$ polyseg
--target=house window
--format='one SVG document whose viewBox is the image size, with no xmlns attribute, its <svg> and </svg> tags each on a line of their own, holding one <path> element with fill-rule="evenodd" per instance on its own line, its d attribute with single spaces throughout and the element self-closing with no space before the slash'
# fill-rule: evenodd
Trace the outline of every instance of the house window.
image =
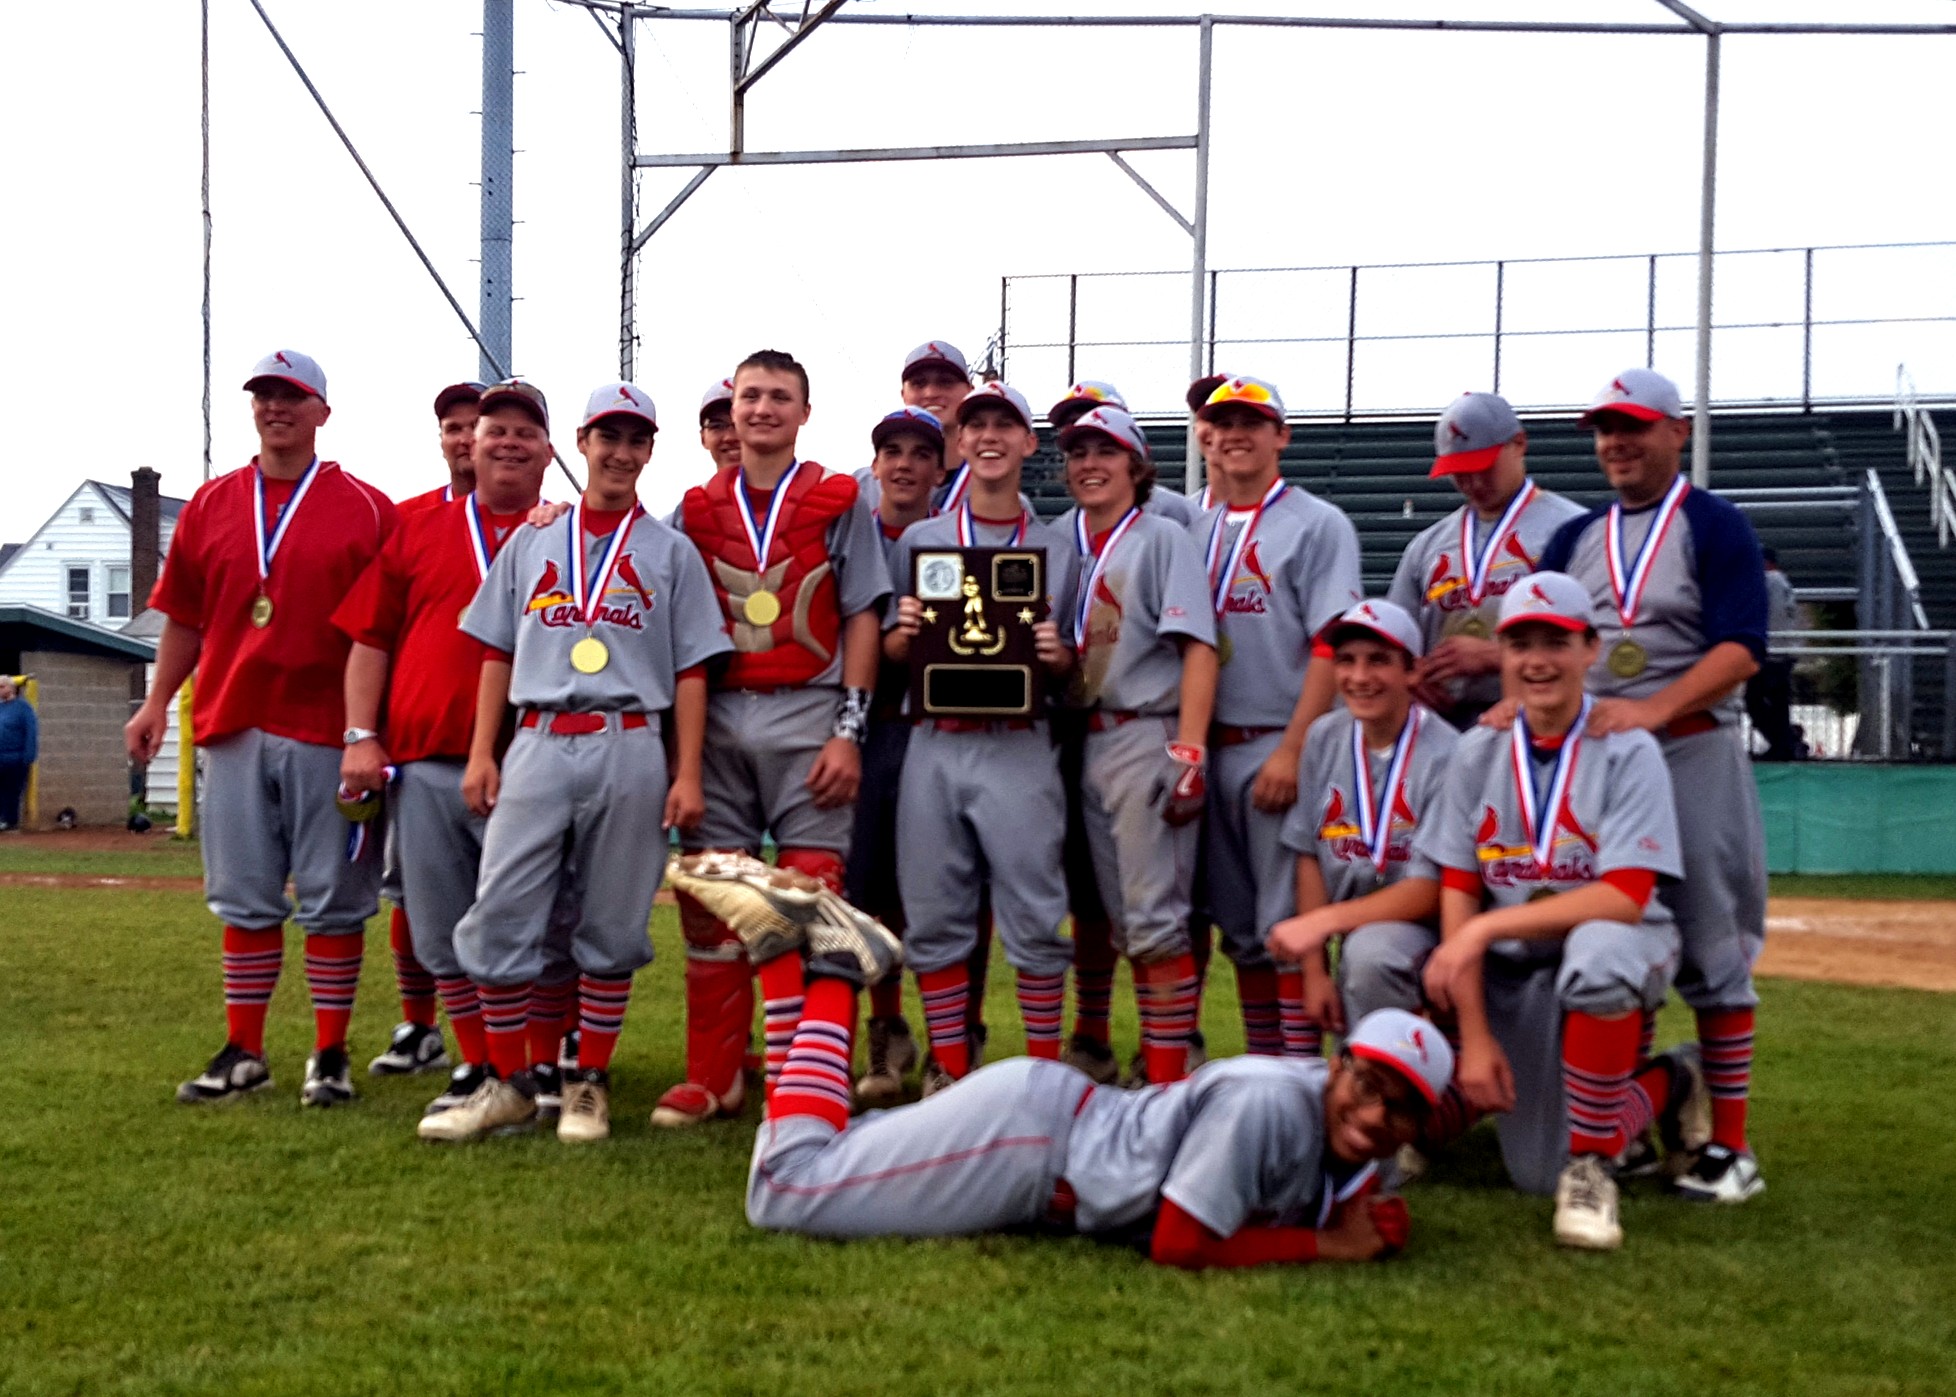
<svg viewBox="0 0 1956 1397">
<path fill-rule="evenodd" d="M 90 615 L 90 569 L 85 566 L 70 566 L 66 569 L 67 615 L 70 619 L 86 621 Z"/>
<path fill-rule="evenodd" d="M 131 580 L 130 567 L 121 565 L 109 565 L 107 571 L 106 616 L 112 620 L 127 620 L 131 615 L 131 598 L 130 594 Z"/>
<path fill-rule="evenodd" d="M 94 523 L 94 508 L 89 506 L 78 506 L 78 522 L 85 525 Z"/>
</svg>

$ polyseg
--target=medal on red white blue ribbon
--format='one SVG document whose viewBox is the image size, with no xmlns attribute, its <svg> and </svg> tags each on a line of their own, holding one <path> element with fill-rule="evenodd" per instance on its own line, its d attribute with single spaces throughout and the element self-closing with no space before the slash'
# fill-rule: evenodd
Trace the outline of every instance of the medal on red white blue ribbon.
<svg viewBox="0 0 1956 1397">
<path fill-rule="evenodd" d="M 772 493 L 764 524 L 757 526 L 749 501 L 744 467 L 740 469 L 739 478 L 733 493 L 742 525 L 756 560 L 756 575 L 766 572 L 773 542 L 782 517 L 788 486 L 799 468 L 799 462 L 792 462 Z M 782 608 L 779 597 L 766 587 L 757 585 L 756 589 L 743 600 L 743 617 L 749 624 L 758 627 L 769 627 L 781 616 Z"/>
<path fill-rule="evenodd" d="M 1090 558 L 1092 562 L 1077 604 L 1074 625 L 1076 649 L 1086 649 L 1088 626 L 1095 587 L 1103 575 L 1118 544 L 1143 512 L 1135 505 L 1110 530 L 1102 547 L 1096 552 L 1092 545 L 1084 511 L 1075 512 L 1076 544 L 1083 559 Z"/>
<path fill-rule="evenodd" d="M 1233 656 L 1233 643 L 1221 628 L 1231 587 L 1238 567 L 1252 540 L 1263 513 L 1283 495 L 1288 484 L 1280 478 L 1273 483 L 1255 506 L 1228 551 L 1225 564 L 1223 542 L 1233 509 L 1227 505 L 1218 512 L 1212 527 L 1205 560 L 1212 589 L 1212 604 L 1218 624 L 1218 653 L 1221 664 L 1227 664 Z"/>
<path fill-rule="evenodd" d="M 1552 866 L 1556 821 L 1564 804 L 1577 767 L 1584 732 L 1594 700 L 1585 696 L 1578 712 L 1556 753 L 1545 798 L 1538 798 L 1531 755 L 1532 739 L 1524 711 L 1517 711 L 1511 733 L 1511 763 L 1524 834 L 1541 875 L 1547 877 Z"/>
<path fill-rule="evenodd" d="M 1526 480 L 1497 521 L 1484 547 L 1477 549 L 1474 540 L 1475 516 L 1472 508 L 1463 508 L 1461 530 L 1462 561 L 1469 607 L 1479 607 L 1486 595 L 1487 580 L 1496 556 L 1508 537 L 1518 525 L 1520 518 L 1537 494 L 1537 487 L 1532 480 Z"/>
<path fill-rule="evenodd" d="M 960 546 L 967 547 L 983 546 L 976 540 L 977 522 L 968 500 L 957 512 L 957 533 Z M 1016 548 L 1024 544 L 1031 521 L 1031 514 L 1023 509 L 1014 528 L 1013 536 L 1005 546 Z"/>
<path fill-rule="evenodd" d="M 587 634 L 572 646 L 570 662 L 579 673 L 594 674 L 603 670 L 609 662 L 609 651 L 603 641 L 588 633 L 595 621 L 612 576 L 624 551 L 640 508 L 635 502 L 613 534 L 601 558 L 595 575 L 587 574 L 583 541 L 583 502 L 580 498 L 566 514 L 568 541 L 567 559 L 574 611 L 587 630 Z"/>
<path fill-rule="evenodd" d="M 1388 860 L 1390 845 L 1392 812 L 1406 781 L 1420 726 L 1420 710 L 1413 708 L 1394 743 L 1381 789 L 1374 794 L 1361 723 L 1353 719 L 1351 733 L 1351 752 L 1353 768 L 1353 784 L 1361 839 L 1376 870 L 1383 875 Z"/>
<path fill-rule="evenodd" d="M 282 508 L 268 537 L 265 522 L 265 479 L 262 468 L 254 465 L 252 514 L 259 587 L 250 609 L 250 619 L 253 626 L 261 630 L 269 625 L 275 609 L 268 593 L 268 581 L 273 561 L 290 528 L 299 507 L 316 481 L 320 465 L 319 459 L 315 454 Z"/>
<path fill-rule="evenodd" d="M 1624 514 L 1620 499 L 1612 503 L 1606 518 L 1605 549 L 1612 593 L 1625 637 L 1614 643 L 1606 659 L 1610 672 L 1624 679 L 1636 678 L 1648 666 L 1647 650 L 1626 634 L 1634 627 L 1646 583 L 1664 539 L 1690 487 L 1689 481 L 1681 475 L 1674 480 L 1654 512 L 1651 524 L 1634 558 L 1626 562 L 1623 540 Z"/>
</svg>

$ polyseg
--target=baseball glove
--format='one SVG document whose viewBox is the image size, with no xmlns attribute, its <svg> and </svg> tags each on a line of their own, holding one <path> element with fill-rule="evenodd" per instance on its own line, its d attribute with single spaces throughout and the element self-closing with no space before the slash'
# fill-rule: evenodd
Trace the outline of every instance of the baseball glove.
<svg viewBox="0 0 1956 1397">
<path fill-rule="evenodd" d="M 738 935 L 756 965 L 803 946 L 826 889 L 817 879 L 795 870 L 778 868 L 744 853 L 711 852 L 673 857 L 668 866 L 668 878 L 675 891 L 690 895 Z"/>
</svg>

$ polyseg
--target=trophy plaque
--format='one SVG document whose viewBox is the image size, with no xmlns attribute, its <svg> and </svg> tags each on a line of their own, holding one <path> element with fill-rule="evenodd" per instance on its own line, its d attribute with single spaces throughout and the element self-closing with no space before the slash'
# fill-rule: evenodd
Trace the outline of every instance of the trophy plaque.
<svg viewBox="0 0 1956 1397">
<path fill-rule="evenodd" d="M 922 606 L 921 630 L 912 642 L 910 703 L 913 716 L 1006 719 L 1036 716 L 1042 704 L 1044 667 L 1037 659 L 1033 625 L 1048 618 L 1042 551 L 1015 548 L 965 547 L 919 550 L 912 557 L 911 591 Z"/>
</svg>

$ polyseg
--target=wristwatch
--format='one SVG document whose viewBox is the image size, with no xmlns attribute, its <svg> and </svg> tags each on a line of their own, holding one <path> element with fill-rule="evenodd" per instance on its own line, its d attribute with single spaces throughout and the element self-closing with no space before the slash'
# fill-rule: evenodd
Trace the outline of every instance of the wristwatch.
<svg viewBox="0 0 1956 1397">
<path fill-rule="evenodd" d="M 343 734 L 343 747 L 350 747 L 364 741 L 378 739 L 379 733 L 375 730 L 357 727 L 348 727 Z"/>
</svg>

